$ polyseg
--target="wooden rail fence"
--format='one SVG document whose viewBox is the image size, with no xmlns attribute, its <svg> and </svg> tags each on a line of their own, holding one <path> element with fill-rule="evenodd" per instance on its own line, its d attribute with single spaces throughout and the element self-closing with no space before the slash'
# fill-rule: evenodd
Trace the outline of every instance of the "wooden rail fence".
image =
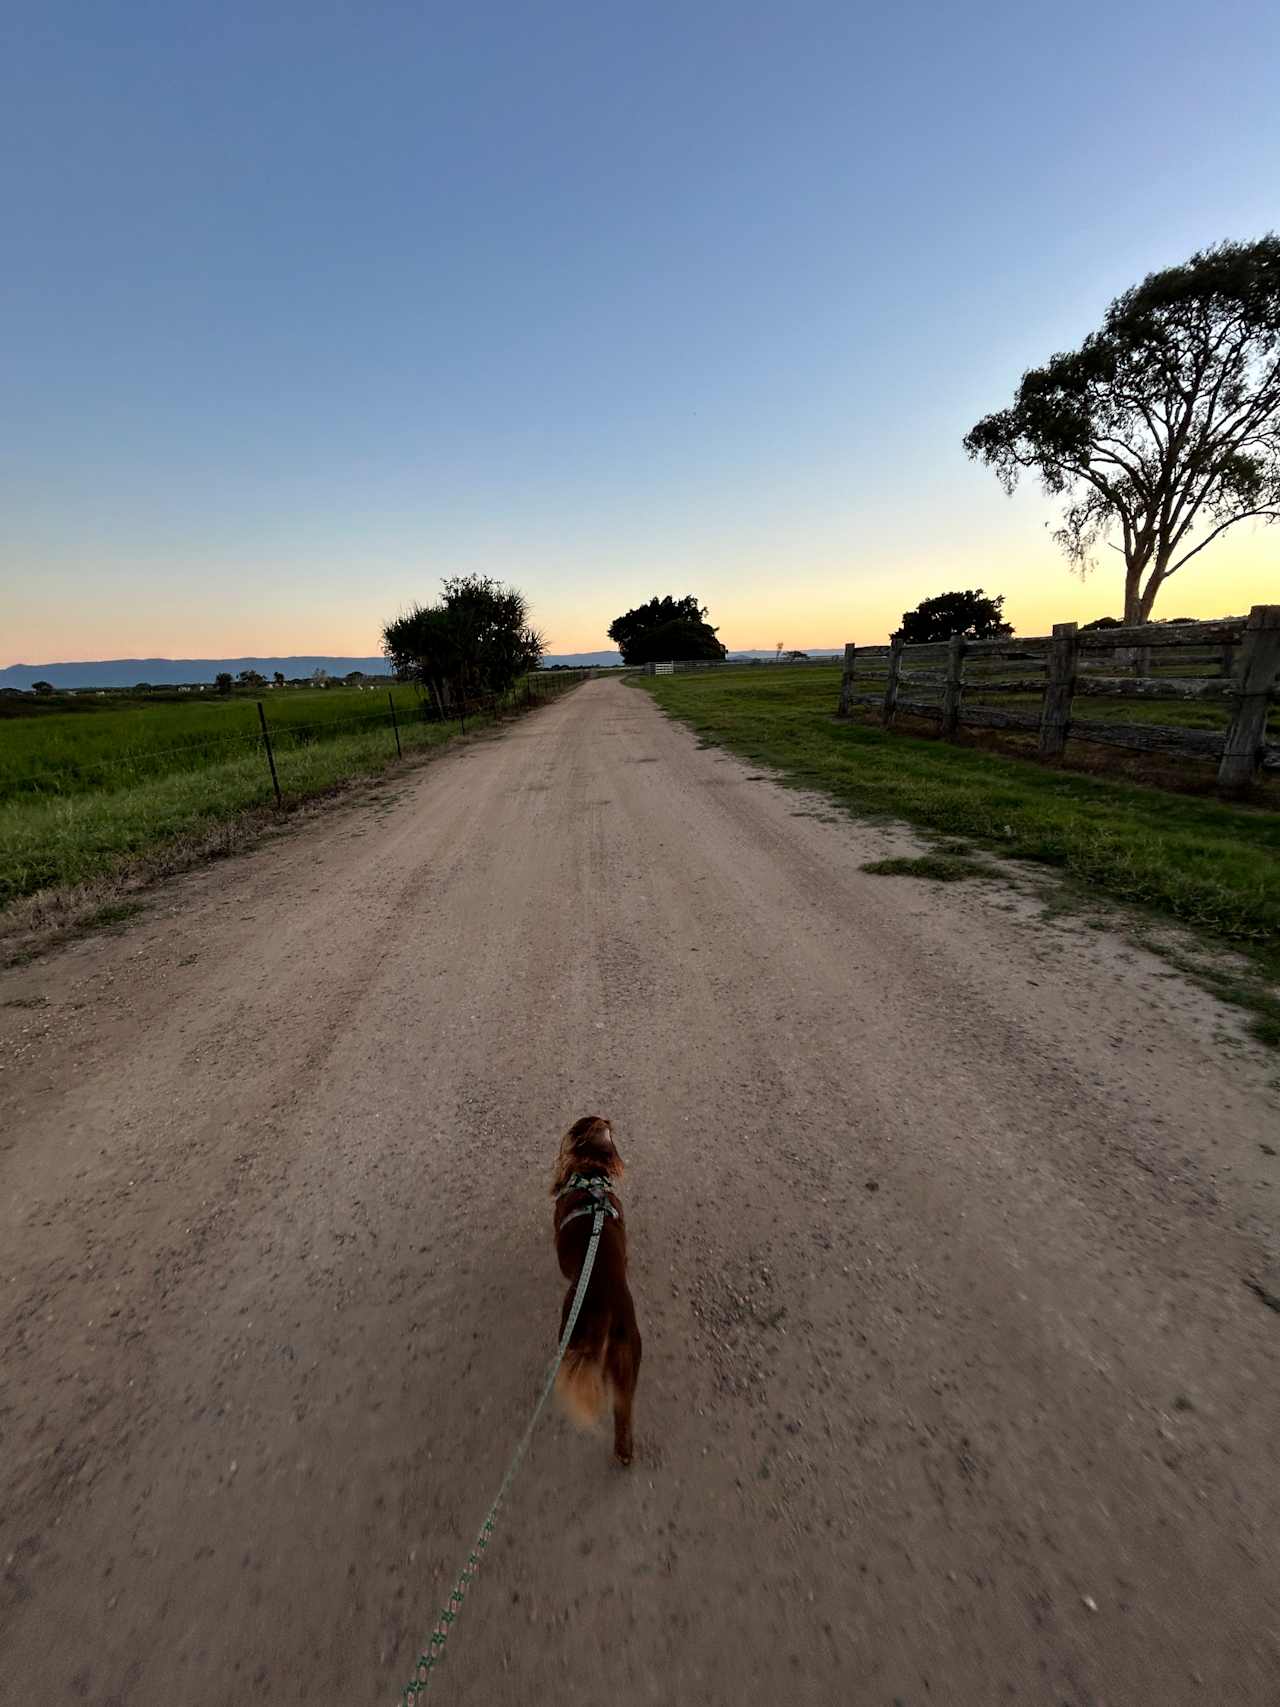
<svg viewBox="0 0 1280 1707">
<path fill-rule="evenodd" d="M 838 714 L 846 717 L 855 705 L 876 705 L 887 727 L 900 711 L 939 720 L 943 736 L 953 740 L 962 726 L 1007 728 L 1037 732 L 1039 757 L 1060 758 L 1069 739 L 1218 761 L 1218 786 L 1226 794 L 1238 793 L 1254 782 L 1259 770 L 1280 771 L 1280 746 L 1267 741 L 1267 707 L 1280 699 L 1280 605 L 1256 605 L 1247 617 L 1079 632 L 1075 623 L 1056 624 L 1050 636 L 971 641 L 955 635 L 949 642 L 907 645 L 898 634 L 888 646 L 845 646 Z M 1231 711 L 1225 732 L 1137 722 L 1107 722 L 1073 714 L 1074 699 L 1088 697 L 1219 701 Z M 974 702 L 1003 694 L 1028 695 L 1040 691 L 1038 714 Z M 1200 674 L 1161 675 L 1158 668 L 1191 668 Z M 1099 674 L 1099 655 L 1110 655 L 1110 673 Z M 859 691 L 870 677 L 876 678 L 875 692 Z M 1020 666 L 1036 674 L 1008 675 Z M 913 689 L 937 696 L 924 700 Z"/>
</svg>

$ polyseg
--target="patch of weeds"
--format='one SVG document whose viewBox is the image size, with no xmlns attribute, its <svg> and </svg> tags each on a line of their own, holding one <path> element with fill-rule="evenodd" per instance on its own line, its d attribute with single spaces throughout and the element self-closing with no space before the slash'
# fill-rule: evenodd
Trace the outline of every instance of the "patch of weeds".
<svg viewBox="0 0 1280 1707">
<path fill-rule="evenodd" d="M 86 916 L 81 922 L 84 929 L 103 929 L 121 925 L 145 910 L 145 904 L 140 901 L 123 901 L 104 905 Z"/>
<path fill-rule="evenodd" d="M 1241 1010 L 1250 1015 L 1247 1030 L 1255 1040 L 1270 1048 L 1280 1048 L 1280 999 L 1273 983 L 1261 973 L 1255 973 L 1248 967 L 1223 968 L 1180 953 L 1173 947 L 1146 938 L 1143 944 L 1162 957 L 1178 972 L 1199 985 L 1227 1005 Z"/>
<path fill-rule="evenodd" d="M 990 876 L 990 871 L 978 861 L 954 855 L 935 852 L 916 857 L 897 856 L 866 863 L 860 867 L 865 872 L 877 875 L 907 876 L 940 882 L 950 882 Z"/>
</svg>

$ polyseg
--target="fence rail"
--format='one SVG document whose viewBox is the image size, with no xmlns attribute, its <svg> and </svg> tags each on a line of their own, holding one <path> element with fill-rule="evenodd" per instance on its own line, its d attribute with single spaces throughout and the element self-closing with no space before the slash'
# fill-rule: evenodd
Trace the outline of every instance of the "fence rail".
<svg viewBox="0 0 1280 1707">
<path fill-rule="evenodd" d="M 907 645 L 899 634 L 886 646 L 845 646 L 838 710 L 845 717 L 854 706 L 877 706 L 884 726 L 902 712 L 939 721 L 943 735 L 953 739 L 962 726 L 1036 731 L 1040 758 L 1059 758 L 1072 739 L 1138 750 L 1218 760 L 1218 786 L 1225 794 L 1245 790 L 1262 770 L 1280 772 L 1280 745 L 1267 742 L 1267 708 L 1280 700 L 1280 605 L 1258 605 L 1245 617 L 1181 624 L 1157 624 L 1080 632 L 1074 623 L 1056 624 L 1051 635 L 971 641 L 955 635 L 950 641 Z M 1076 697 L 1219 702 L 1231 713 L 1225 731 L 1135 722 L 1108 722 L 1072 713 Z M 1039 712 L 1008 710 L 974 701 L 1007 694 L 1039 695 Z M 1195 670 L 1195 674 L 1176 676 L 1155 674 L 1158 667 Z M 868 676 L 876 679 L 875 691 L 857 691 L 868 686 Z M 919 689 L 937 698 L 917 698 Z"/>
</svg>

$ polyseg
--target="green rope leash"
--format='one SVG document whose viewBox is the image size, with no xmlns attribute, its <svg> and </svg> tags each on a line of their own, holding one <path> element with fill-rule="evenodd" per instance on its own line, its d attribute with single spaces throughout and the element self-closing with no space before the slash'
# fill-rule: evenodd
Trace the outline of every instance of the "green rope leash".
<svg viewBox="0 0 1280 1707">
<path fill-rule="evenodd" d="M 401 1698 L 402 1707 L 409 1707 L 428 1687 L 432 1670 L 443 1660 L 446 1640 L 460 1610 L 467 1590 L 475 1578 L 493 1533 L 497 1515 L 524 1458 L 541 1412 L 549 1396 L 578 1319 L 593 1266 L 605 1216 L 605 1207 L 597 1200 L 589 1242 L 572 1304 L 560 1341 L 532 1415 L 450 1595 L 416 1664 L 414 1678 L 404 1686 Z"/>
</svg>

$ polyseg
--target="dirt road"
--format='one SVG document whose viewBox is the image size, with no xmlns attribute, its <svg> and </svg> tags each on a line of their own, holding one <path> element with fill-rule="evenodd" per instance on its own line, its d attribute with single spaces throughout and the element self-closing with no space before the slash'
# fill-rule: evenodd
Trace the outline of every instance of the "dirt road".
<svg viewBox="0 0 1280 1707">
<path fill-rule="evenodd" d="M 543 1424 L 429 1700 L 458 1703 L 1118 1704 L 1274 1707 L 1280 1695 L 1280 1318 L 1244 1282 L 1273 1259 L 1280 1194 L 1275 1066 L 1223 1040 L 1223 1011 L 1119 940 L 1058 923 L 998 884 L 941 888 L 861 873 L 889 834 L 837 820 L 668 723 L 643 694 L 603 680 L 245 858 L 172 883 L 134 929 L 76 946 L 0 978 L 0 1334 L 5 1382 L 0 1420 L 0 1696 L 15 1703 L 393 1702 L 522 1428 L 551 1347 L 560 1295 L 546 1187 L 557 1134 L 577 1114 L 607 1112 L 629 1162 L 626 1195 L 644 1350 L 633 1470 L 553 1416 Z"/>
</svg>

